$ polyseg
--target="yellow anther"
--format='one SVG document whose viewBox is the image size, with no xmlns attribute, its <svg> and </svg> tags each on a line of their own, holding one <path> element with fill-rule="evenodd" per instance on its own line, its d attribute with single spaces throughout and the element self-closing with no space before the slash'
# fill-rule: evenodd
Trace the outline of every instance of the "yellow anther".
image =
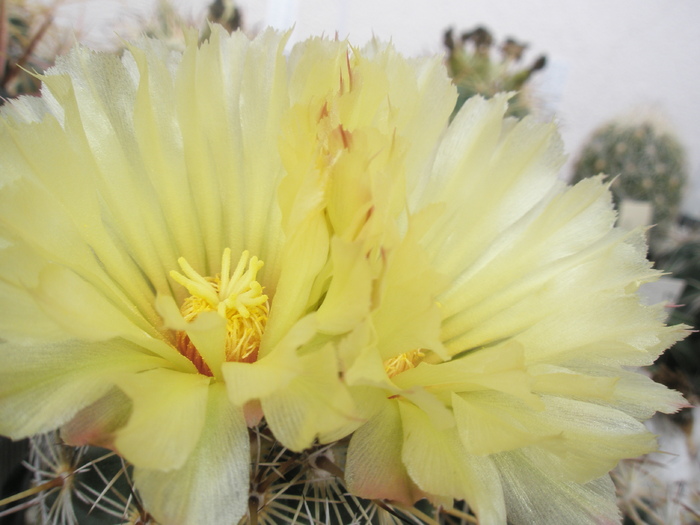
<svg viewBox="0 0 700 525">
<path fill-rule="evenodd" d="M 201 312 L 214 311 L 227 320 L 227 335 L 225 352 L 227 361 L 242 361 L 251 362 L 256 360 L 261 337 L 266 324 L 269 310 L 268 298 L 263 292 L 263 287 L 257 280 L 257 274 L 264 264 L 256 257 L 251 258 L 248 251 L 243 252 L 233 273 L 231 275 L 231 251 L 228 247 L 222 252 L 221 273 L 214 277 L 204 277 L 195 271 L 183 257 L 178 261 L 183 273 L 173 271 L 169 274 L 178 283 L 185 287 L 191 295 L 181 304 L 181 312 L 186 321 L 193 321 Z M 189 356 L 193 352 L 192 344 L 186 336 L 181 345 L 190 345 L 179 350 Z"/>
<path fill-rule="evenodd" d="M 411 369 L 417 366 L 426 355 L 420 350 L 413 350 L 388 359 L 384 362 L 384 367 L 387 375 L 391 378 L 403 372 Z"/>
</svg>

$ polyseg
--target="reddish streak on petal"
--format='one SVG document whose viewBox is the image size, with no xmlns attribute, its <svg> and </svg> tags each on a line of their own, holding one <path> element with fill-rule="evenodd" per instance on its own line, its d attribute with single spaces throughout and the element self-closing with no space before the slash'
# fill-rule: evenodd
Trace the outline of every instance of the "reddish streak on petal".
<svg viewBox="0 0 700 525">
<path fill-rule="evenodd" d="M 179 352 L 194 364 L 200 374 L 212 377 L 214 376 L 207 364 L 203 359 L 197 349 L 184 331 L 178 331 L 176 334 L 176 346 Z"/>
</svg>

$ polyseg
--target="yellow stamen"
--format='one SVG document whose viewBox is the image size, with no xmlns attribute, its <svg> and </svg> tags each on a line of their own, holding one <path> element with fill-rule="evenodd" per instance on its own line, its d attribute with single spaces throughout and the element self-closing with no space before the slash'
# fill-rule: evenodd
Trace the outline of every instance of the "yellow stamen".
<svg viewBox="0 0 700 525">
<path fill-rule="evenodd" d="M 413 350 L 388 359 L 384 362 L 384 367 L 387 375 L 391 378 L 401 373 L 416 367 L 426 355 L 420 350 Z"/>
<path fill-rule="evenodd" d="M 263 292 L 263 288 L 257 280 L 257 274 L 264 264 L 256 257 L 251 258 L 248 251 L 243 252 L 233 273 L 231 275 L 231 250 L 227 247 L 222 254 L 221 273 L 214 277 L 203 277 L 192 268 L 183 257 L 178 260 L 183 273 L 175 271 L 169 272 L 172 278 L 188 290 L 191 295 L 183 302 L 180 309 L 185 321 L 192 322 L 201 312 L 214 311 L 227 320 L 226 361 L 255 362 L 261 339 L 267 320 L 269 311 L 268 297 Z M 179 351 L 194 363 L 202 373 L 211 376 L 211 372 L 185 333 L 179 333 L 176 338 Z"/>
</svg>

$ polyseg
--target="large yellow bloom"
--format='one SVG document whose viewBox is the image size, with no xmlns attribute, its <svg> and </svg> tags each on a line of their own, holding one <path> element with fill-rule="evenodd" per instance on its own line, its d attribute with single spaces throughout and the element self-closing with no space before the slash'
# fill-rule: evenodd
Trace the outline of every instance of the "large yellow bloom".
<svg viewBox="0 0 700 525">
<path fill-rule="evenodd" d="M 264 418 L 278 441 L 295 451 L 352 435 L 346 468 L 348 487 L 358 496 L 412 503 L 423 496 L 441 504 L 464 498 L 485 523 L 599 523 L 617 517 L 607 472 L 619 459 L 652 450 L 655 442 L 639 422 L 657 410 L 672 411 L 682 404 L 681 397 L 622 367 L 647 364 L 682 334 L 680 329 L 663 327 L 663 308 L 640 306 L 634 290 L 656 275 L 646 260 L 643 233 L 616 230 L 607 188 L 597 178 L 569 188 L 555 179 L 562 152 L 553 126 L 503 120 L 507 97 L 469 102 L 447 128 L 456 95 L 438 59 L 410 61 L 376 42 L 361 51 L 339 41 L 309 40 L 284 57 L 285 36 L 268 30 L 254 40 L 218 30 L 199 48 L 193 38 L 181 55 L 152 40 L 132 45 L 122 59 L 77 48 L 46 75 L 42 99 L 23 98 L 4 109 L 0 145 L 0 360 L 0 432 L 16 438 L 61 427 L 66 441 L 111 446 L 135 466 L 135 483 L 149 511 L 162 523 L 233 523 L 246 512 L 249 483 L 249 427 Z"/>
</svg>

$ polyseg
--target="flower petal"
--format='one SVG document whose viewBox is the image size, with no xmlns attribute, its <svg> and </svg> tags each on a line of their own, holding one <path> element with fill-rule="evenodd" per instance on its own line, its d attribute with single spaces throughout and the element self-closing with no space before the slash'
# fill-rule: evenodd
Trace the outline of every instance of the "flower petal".
<svg viewBox="0 0 700 525">
<path fill-rule="evenodd" d="M 188 336 L 214 375 L 218 380 L 222 379 L 221 365 L 225 360 L 226 356 L 225 352 L 226 336 L 226 321 L 222 316 L 215 312 L 203 312 L 198 315 L 196 319 L 188 324 L 186 331 Z"/>
<path fill-rule="evenodd" d="M 159 523 L 174 525 L 236 523 L 245 514 L 248 499 L 250 460 L 248 431 L 241 411 L 229 403 L 223 384 L 213 384 L 209 389 L 206 405 L 203 409 L 203 429 L 196 443 L 181 468 L 165 472 L 137 467 L 134 473 L 135 485 L 146 507 Z"/>
<path fill-rule="evenodd" d="M 564 293 L 580 295 L 588 292 L 584 286 L 590 281 L 571 271 L 592 258 L 588 249 L 612 229 L 614 215 L 606 188 L 598 181 L 591 180 L 586 186 L 580 186 L 550 196 L 523 218 L 520 222 L 496 237 L 473 264 L 464 269 L 449 293 L 440 297 L 446 318 L 443 334 L 455 351 L 476 347 L 513 334 L 548 314 L 560 302 L 552 299 L 551 293 Z M 557 278 L 559 274 L 568 271 L 579 279 Z M 522 307 L 508 309 L 521 301 Z M 517 265 L 510 264 L 515 260 L 523 262 Z"/>
<path fill-rule="evenodd" d="M 617 409 L 562 397 L 546 396 L 542 395 L 545 410 L 540 412 L 529 412 L 531 422 L 539 425 L 542 432 L 560 434 L 561 439 L 541 442 L 537 447 L 557 457 L 546 466 L 549 472 L 558 470 L 564 478 L 586 483 L 607 473 L 623 458 L 632 458 L 656 450 L 657 446 L 655 438 L 644 426 L 632 417 Z M 523 418 L 527 412 L 523 410 Z"/>
<path fill-rule="evenodd" d="M 320 331 L 331 334 L 348 332 L 369 314 L 372 279 L 371 270 L 362 243 L 348 243 L 336 237 L 331 241 L 331 258 L 333 266 L 333 277 L 326 295 L 317 312 L 317 318 Z"/>
<path fill-rule="evenodd" d="M 440 430 L 433 425 L 427 414 L 410 403 L 398 402 L 404 434 L 402 458 L 408 472 L 415 483 L 426 493 L 457 499 L 464 499 L 476 513 L 480 524 L 489 525 L 501 525 L 506 522 L 506 512 L 501 483 L 497 469 L 490 458 L 468 454 L 461 444 L 455 428 Z"/>
<path fill-rule="evenodd" d="M 294 231 L 284 250 L 284 258 L 285 262 L 271 307 L 268 321 L 258 356 L 263 357 L 272 350 L 299 319 L 307 313 L 310 293 L 314 281 L 328 259 L 329 243 L 328 232 L 323 213 L 318 210 L 309 214 Z"/>
<path fill-rule="evenodd" d="M 582 485 L 561 479 L 558 475 L 539 467 L 520 450 L 496 455 L 493 460 L 497 466 L 503 482 L 503 488 L 508 509 L 508 521 L 514 525 L 559 525 L 563 523 L 574 525 L 614 525 L 620 523 L 620 512 L 616 504 L 614 487 L 608 475 Z"/>
<path fill-rule="evenodd" d="M 529 417 L 532 411 L 524 403 L 498 392 L 475 392 L 461 395 L 453 394 L 452 399 L 454 415 L 462 444 L 470 454 L 487 455 L 524 447 L 544 440 L 557 438 L 558 431 L 546 431 L 539 426 L 539 422 Z"/>
<path fill-rule="evenodd" d="M 525 367 L 522 347 L 516 341 L 506 341 L 503 343 L 486 349 L 475 351 L 446 362 L 432 364 L 425 362 L 396 376 L 393 382 L 398 386 L 405 389 L 422 386 L 441 399 L 448 405 L 451 401 L 450 397 L 452 392 L 468 392 L 490 390 L 501 391 L 512 395 L 535 407 L 540 407 L 541 403 L 538 397 L 531 392 L 532 378 Z"/>
<path fill-rule="evenodd" d="M 349 446 L 345 472 L 346 485 L 352 494 L 369 499 L 387 499 L 411 505 L 424 496 L 409 477 L 401 458 L 401 447 L 394 445 L 403 441 L 403 429 L 397 404 L 384 399 L 380 404 L 381 408 L 370 420 L 353 433 Z"/>
<path fill-rule="evenodd" d="M 127 424 L 117 431 L 114 444 L 119 453 L 136 466 L 151 469 L 167 470 L 180 468 L 187 460 L 200 437 L 204 423 L 210 378 L 198 374 L 186 373 L 160 368 L 137 374 L 128 375 L 120 378 L 117 384 L 129 397 L 133 404 L 133 410 Z"/>
<path fill-rule="evenodd" d="M 70 270 L 56 265 L 47 265 L 39 275 L 39 283 L 37 289 L 33 291 L 34 298 L 48 316 L 74 336 L 84 340 L 104 340 L 120 336 L 126 338 L 144 341 L 148 337 L 143 332 L 105 297 Z"/>
<path fill-rule="evenodd" d="M 107 393 L 115 382 L 124 374 L 130 374 L 164 365 L 164 360 L 143 353 L 125 341 L 118 340 L 96 343 L 79 342 L 73 340 L 62 343 L 26 345 L 6 343 L 0 344 L 3 365 L 0 369 L 0 432 L 16 439 L 55 429 L 65 423 L 84 407 L 89 405 Z"/>
<path fill-rule="evenodd" d="M 422 205 L 439 202 L 446 204 L 446 211 L 425 238 L 424 245 L 439 270 L 457 284 L 462 284 L 457 278 L 495 250 L 508 245 L 498 238 L 547 197 L 552 187 L 556 185 L 556 175 L 563 161 L 562 148 L 553 125 L 543 126 L 528 118 L 515 125 L 510 125 L 503 118 L 508 96 L 501 94 L 488 101 L 474 96 L 466 103 L 450 125 L 437 149 L 431 173 L 424 181 L 424 187 L 417 200 Z M 454 235 L 456 224 L 463 225 L 458 236 Z M 455 286 L 449 291 L 459 293 L 461 287 Z"/>
<path fill-rule="evenodd" d="M 64 132 L 54 121 L 52 129 L 23 129 L 23 135 L 15 140 L 22 140 L 24 150 L 15 159 L 10 153 L 20 147 L 3 142 L 0 172 L 10 179 L 0 194 L 0 234 L 24 252 L 22 258 L 32 257 L 44 263 L 38 268 L 33 264 L 34 271 L 38 272 L 49 262 L 70 269 L 106 297 L 137 325 L 144 330 L 148 330 L 155 317 L 150 301 L 151 291 L 142 274 L 132 261 L 116 248 L 100 217 L 102 212 L 97 204 L 101 200 L 94 188 L 94 181 L 85 176 L 92 170 L 80 162 L 79 155 L 72 153 L 71 144 L 61 136 Z M 36 283 L 36 277 L 32 276 L 21 283 L 27 289 Z M 35 166 L 37 148 L 41 148 L 41 165 Z M 50 119 L 40 124 L 45 128 L 51 123 Z"/>
<path fill-rule="evenodd" d="M 399 392 L 388 377 L 380 354 L 376 346 L 377 342 L 373 327 L 370 322 L 364 322 L 357 325 L 355 329 L 338 342 L 338 356 L 343 375 L 343 380 L 349 385 L 369 385 Z"/>
<path fill-rule="evenodd" d="M 227 362 L 222 364 L 222 371 L 231 401 L 238 406 L 242 406 L 252 400 L 261 399 L 277 393 L 278 389 L 284 389 L 302 370 L 296 351 L 311 339 L 316 331 L 316 316 L 310 315 L 297 322 L 279 344 L 274 352 L 253 363 L 235 362 Z"/>
<path fill-rule="evenodd" d="M 107 394 L 88 406 L 79 411 L 68 423 L 61 428 L 61 437 L 66 444 L 74 446 L 92 445 L 110 449 L 115 448 L 113 444 L 115 432 L 122 426 L 127 423 L 133 407 L 132 401 L 118 388 L 114 387 Z"/>
<path fill-rule="evenodd" d="M 63 339 L 70 339 L 71 335 L 67 333 L 39 307 L 33 297 L 27 292 L 27 288 L 36 287 L 38 283 L 38 276 L 46 263 L 24 246 L 0 240 L 0 311 L 4 312 L 0 317 L 0 332 L 6 341 L 15 342 L 44 341 L 59 341 Z"/>
<path fill-rule="evenodd" d="M 298 376 L 291 380 L 285 388 L 277 393 L 261 400 L 263 411 L 269 425 L 277 439 L 288 448 L 295 451 L 301 451 L 309 446 L 317 436 L 324 443 L 343 437 L 332 434 L 339 428 L 345 428 L 354 422 L 356 428 L 363 422 L 357 411 L 353 400 L 347 388 L 339 379 L 337 357 L 332 346 L 328 345 L 316 351 L 298 358 L 303 371 Z"/>
<path fill-rule="evenodd" d="M 432 350 L 442 357 L 447 359 L 447 353 L 440 339 L 440 323 L 442 315 L 436 299 L 446 283 L 430 263 L 429 259 L 423 248 L 417 244 L 413 230 L 409 229 L 409 233 L 393 253 L 389 254 L 389 259 L 382 283 L 378 307 L 371 313 L 378 340 L 377 346 L 383 360 L 420 348 Z M 419 218 L 424 221 L 428 218 L 427 214 Z"/>
</svg>

